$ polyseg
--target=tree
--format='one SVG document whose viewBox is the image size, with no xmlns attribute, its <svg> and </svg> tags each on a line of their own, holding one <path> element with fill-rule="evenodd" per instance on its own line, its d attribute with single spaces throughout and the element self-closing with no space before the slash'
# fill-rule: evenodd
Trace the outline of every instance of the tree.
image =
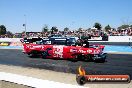
<svg viewBox="0 0 132 88">
<path fill-rule="evenodd" d="M 49 30 L 47 25 L 46 25 L 42 28 L 42 32 L 48 32 L 48 30 Z"/>
<path fill-rule="evenodd" d="M 105 30 L 107 33 L 110 29 L 111 30 L 110 24 L 109 26 L 108 24 L 105 28 Z"/>
<path fill-rule="evenodd" d="M 129 27 L 129 25 L 122 25 L 118 27 L 118 30 L 125 29 Z"/>
<path fill-rule="evenodd" d="M 58 32 L 58 31 L 57 27 L 55 30 L 54 28 L 54 32 Z"/>
<path fill-rule="evenodd" d="M 79 28 L 78 31 L 81 32 L 82 32 L 83 28 Z"/>
<path fill-rule="evenodd" d="M 67 27 L 65 28 L 64 29 L 65 32 L 69 31 L 69 28 Z"/>
<path fill-rule="evenodd" d="M 2 35 L 6 34 L 6 27 L 4 25 L 0 25 L 0 35 Z"/>
<path fill-rule="evenodd" d="M 101 30 L 102 27 L 101 24 L 96 22 L 94 25 L 95 28 L 97 28 L 97 30 Z"/>
<path fill-rule="evenodd" d="M 132 25 L 129 26 L 132 28 Z"/>
<path fill-rule="evenodd" d="M 51 29 L 51 34 L 55 33 L 53 32 L 58 32 L 58 30 L 56 26 L 53 26 Z"/>
<path fill-rule="evenodd" d="M 9 31 L 7 31 L 6 34 L 7 34 L 9 38 L 13 37 L 13 33 Z"/>
</svg>

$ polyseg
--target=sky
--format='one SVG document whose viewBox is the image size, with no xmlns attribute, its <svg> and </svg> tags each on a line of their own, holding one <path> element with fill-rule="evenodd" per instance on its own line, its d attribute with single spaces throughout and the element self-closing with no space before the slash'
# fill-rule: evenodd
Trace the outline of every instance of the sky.
<svg viewBox="0 0 132 88">
<path fill-rule="evenodd" d="M 104 27 L 109 24 L 112 27 L 116 28 L 121 25 L 124 24 L 132 24 L 132 0 L 0 0 L 0 25 L 5 25 L 8 31 L 10 31 L 14 33 L 19 32 L 21 32 L 25 30 L 23 26 L 26 20 L 27 30 L 28 31 L 33 31 L 38 32 L 43 30 L 41 29 L 45 26 L 43 25 L 48 25 L 48 26 L 50 30 L 52 26 L 58 26 L 56 27 L 60 30 L 62 30 L 66 27 L 67 27 L 71 30 L 74 30 L 80 28 L 80 27 L 85 29 L 93 27 L 94 23 L 97 22 L 101 23 L 102 27 Z"/>
</svg>

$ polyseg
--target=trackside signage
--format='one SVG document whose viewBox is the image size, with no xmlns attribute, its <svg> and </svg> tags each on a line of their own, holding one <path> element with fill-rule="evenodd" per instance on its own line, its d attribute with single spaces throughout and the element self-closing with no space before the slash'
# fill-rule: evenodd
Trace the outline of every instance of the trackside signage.
<svg viewBox="0 0 132 88">
<path fill-rule="evenodd" d="M 131 80 L 129 75 L 86 75 L 86 73 L 84 69 L 80 66 L 78 69 L 78 74 L 77 72 L 76 80 L 79 85 L 82 85 L 86 83 L 87 82 L 121 82 L 130 83 Z"/>
</svg>

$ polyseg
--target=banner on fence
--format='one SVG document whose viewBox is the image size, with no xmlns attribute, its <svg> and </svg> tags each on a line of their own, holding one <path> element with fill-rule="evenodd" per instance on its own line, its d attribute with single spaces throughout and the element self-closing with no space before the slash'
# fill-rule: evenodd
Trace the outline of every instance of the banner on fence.
<svg viewBox="0 0 132 88">
<path fill-rule="evenodd" d="M 10 42 L 0 42 L 0 46 L 9 46 L 10 44 Z"/>
</svg>

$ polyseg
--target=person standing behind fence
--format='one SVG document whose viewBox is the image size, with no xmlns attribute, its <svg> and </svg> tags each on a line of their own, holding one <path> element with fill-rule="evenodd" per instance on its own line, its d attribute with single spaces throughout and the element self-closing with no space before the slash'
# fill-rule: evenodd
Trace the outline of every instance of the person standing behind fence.
<svg viewBox="0 0 132 88">
<path fill-rule="evenodd" d="M 83 42 L 83 44 L 85 44 L 84 48 L 85 46 L 85 48 L 89 48 L 89 43 L 87 38 L 85 38 Z"/>
</svg>

